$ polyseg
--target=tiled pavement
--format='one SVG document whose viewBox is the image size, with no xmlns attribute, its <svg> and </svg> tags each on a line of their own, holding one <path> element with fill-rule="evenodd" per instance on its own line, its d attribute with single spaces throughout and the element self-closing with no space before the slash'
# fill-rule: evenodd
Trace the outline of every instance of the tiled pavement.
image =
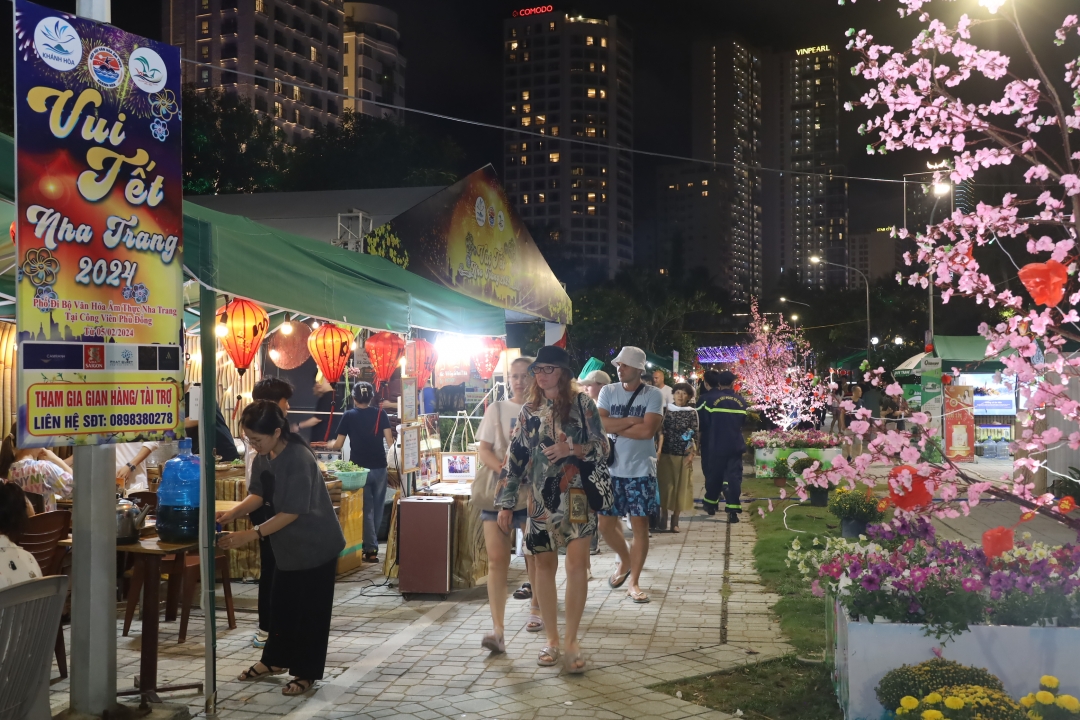
<svg viewBox="0 0 1080 720">
<path fill-rule="evenodd" d="M 296 700 L 279 694 L 285 677 L 252 683 L 237 682 L 234 676 L 259 658 L 250 643 L 255 627 L 255 585 L 234 584 L 239 628 L 228 631 L 223 612 L 218 611 L 218 717 L 230 719 L 267 718 L 499 718 L 527 720 L 534 718 L 726 718 L 730 716 L 647 689 L 653 684 L 723 670 L 790 652 L 768 610 L 778 598 L 763 591 L 752 565 L 753 529 L 749 521 L 734 526 L 698 513 L 682 519 L 682 534 L 655 534 L 642 583 L 654 601 L 638 606 L 605 583 L 615 556 L 608 549 L 593 558 L 593 573 L 582 626 L 582 646 L 590 668 L 584 676 L 569 676 L 557 668 L 538 668 L 535 659 L 545 640 L 524 631 L 529 602 L 509 599 L 507 610 L 507 654 L 492 657 L 478 645 L 491 624 L 484 587 L 454 593 L 446 600 L 403 600 L 396 590 L 371 586 L 383 578 L 370 567 L 338 579 L 326 677 L 317 692 Z M 194 613 L 187 643 L 176 644 L 177 623 L 161 624 L 160 683 L 201 681 L 203 672 L 202 620 Z M 128 638 L 118 639 L 119 684 L 128 685 L 137 671 L 139 634 L 137 622 Z M 202 696 L 180 692 L 164 695 L 167 702 L 186 705 L 193 715 L 203 711 Z M 68 706 L 68 682 L 54 683 L 51 701 L 55 712 Z M 515 557 L 511 569 L 511 587 L 524 580 L 524 563 Z"/>
</svg>

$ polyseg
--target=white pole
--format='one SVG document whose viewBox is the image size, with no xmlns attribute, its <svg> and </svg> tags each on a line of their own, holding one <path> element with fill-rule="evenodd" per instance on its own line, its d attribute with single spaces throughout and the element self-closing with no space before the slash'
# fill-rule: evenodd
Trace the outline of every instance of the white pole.
<svg viewBox="0 0 1080 720">
<path fill-rule="evenodd" d="M 78 446 L 74 450 L 73 548 L 70 676 L 70 706 L 73 713 L 100 716 L 116 709 L 116 597 L 115 448 L 110 445 L 97 446 Z M 111 20 L 111 0 L 77 0 L 76 13 L 81 17 L 107 22 Z"/>
</svg>

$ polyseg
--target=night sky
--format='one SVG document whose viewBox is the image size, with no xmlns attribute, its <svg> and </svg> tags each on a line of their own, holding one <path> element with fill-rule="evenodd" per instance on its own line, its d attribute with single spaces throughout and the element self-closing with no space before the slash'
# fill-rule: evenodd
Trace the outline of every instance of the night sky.
<svg viewBox="0 0 1080 720">
<path fill-rule="evenodd" d="M 666 3 L 637 0 L 578 0 L 568 4 L 554 3 L 555 13 L 603 17 L 614 12 L 627 20 L 635 33 L 635 146 L 639 149 L 687 156 L 690 150 L 690 48 L 694 38 L 732 31 L 763 47 L 781 50 L 824 44 L 842 49 L 848 27 L 867 28 L 878 38 L 902 46 L 917 32 L 918 23 L 912 17 L 901 21 L 896 12 L 897 0 L 862 0 L 839 7 L 836 0 L 754 0 L 750 2 L 687 0 Z M 502 63 L 502 23 L 515 9 L 533 4 L 503 0 L 470 0 L 466 3 L 428 0 L 381 0 L 399 13 L 406 67 L 406 102 L 408 106 L 501 125 Z M 925 169 L 925 162 L 933 157 L 909 152 L 889 157 L 869 157 L 865 151 L 866 140 L 857 134 L 858 113 L 845 113 L 841 134 L 843 155 L 850 175 L 897 178 L 903 173 Z M 852 230 L 858 232 L 900 220 L 901 193 L 897 186 L 855 181 L 849 183 Z M 432 132 L 453 137 L 466 151 L 463 173 L 491 162 L 501 172 L 501 131 L 406 115 L 408 122 L 414 122 Z M 1047 52 L 1050 75 L 1060 80 L 1068 52 L 1049 43 L 1050 34 L 1067 12 L 1076 12 L 1076 0 L 1020 0 L 1029 38 Z M 113 0 L 113 23 L 137 33 L 156 36 L 160 29 L 160 4 L 152 0 Z M 651 216 L 654 199 L 654 169 L 657 161 L 639 156 L 635 163 L 635 205 L 639 223 Z M 934 1 L 930 8 L 954 18 L 964 11 L 983 18 L 986 12 L 974 0 Z M 856 100 L 868 84 L 841 70 L 841 100 Z M 73 11 L 74 0 L 47 0 L 41 4 Z M 855 63 L 854 55 L 844 51 L 841 64 L 846 68 Z M 10 67 L 10 50 L 2 55 L 4 65 Z M 10 28 L 10 12 L 2 21 Z"/>
</svg>

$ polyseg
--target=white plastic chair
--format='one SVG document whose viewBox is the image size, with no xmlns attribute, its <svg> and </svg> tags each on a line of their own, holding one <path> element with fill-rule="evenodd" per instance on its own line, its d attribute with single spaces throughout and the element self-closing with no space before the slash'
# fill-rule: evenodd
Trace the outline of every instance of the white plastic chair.
<svg viewBox="0 0 1080 720">
<path fill-rule="evenodd" d="M 52 653 L 67 591 L 68 578 L 64 576 L 50 576 L 21 583 L 0 590 L 0 718 L 15 720 L 49 720 L 51 716 L 49 697 L 49 678 Z"/>
</svg>

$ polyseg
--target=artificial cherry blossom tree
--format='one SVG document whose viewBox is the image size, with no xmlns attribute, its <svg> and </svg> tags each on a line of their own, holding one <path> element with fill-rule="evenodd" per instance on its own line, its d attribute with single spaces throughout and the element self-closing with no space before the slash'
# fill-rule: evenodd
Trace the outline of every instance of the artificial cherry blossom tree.
<svg viewBox="0 0 1080 720">
<path fill-rule="evenodd" d="M 741 390 L 747 394 L 754 409 L 759 410 L 775 423 L 786 429 L 813 418 L 814 413 L 824 404 L 824 390 L 802 366 L 811 350 L 801 331 L 786 323 L 781 314 L 778 321 L 771 322 L 759 312 L 758 304 L 755 299 L 751 305 L 751 322 L 749 330 L 752 340 L 741 347 L 737 370 Z"/>
<path fill-rule="evenodd" d="M 979 203 L 973 212 L 954 211 L 947 219 L 909 234 L 906 229 L 895 231 L 899 238 L 913 237 L 918 251 L 904 256 L 911 269 L 897 279 L 926 288 L 932 282 L 941 292 L 943 303 L 961 295 L 1003 310 L 1003 321 L 993 326 L 983 324 L 977 329 L 988 341 L 988 357 L 999 357 L 1019 383 L 1028 408 L 1016 447 L 1026 452 L 1004 485 L 1028 505 L 1067 513 L 1075 503 L 1036 495 L 1021 470 L 1035 471 L 1045 463 L 1033 457 L 1065 444 L 1080 449 L 1080 401 L 1068 393 L 1069 380 L 1080 376 L 1080 358 L 1064 351 L 1065 340 L 1080 340 L 1076 245 L 1080 215 L 1080 111 L 1080 62 L 1075 51 L 1064 67 L 1049 67 L 1044 56 L 1051 42 L 1079 49 L 1077 15 L 1068 15 L 1052 37 L 1028 39 L 1022 23 L 1023 4 L 1009 0 L 982 0 L 952 26 L 933 16 L 931 0 L 899 0 L 900 17 L 915 16 L 924 27 L 906 49 L 877 44 L 867 31 L 849 31 L 848 48 L 861 56 L 852 73 L 873 83 L 857 104 L 874 114 L 859 130 L 870 137 L 869 153 L 914 150 L 945 158 L 947 168 L 938 172 L 934 181 L 964 182 L 988 167 L 1017 164 L 1024 169 L 1025 192 L 1005 193 L 997 204 Z M 913 420 L 920 433 L 881 432 L 870 442 L 866 453 L 849 463 L 841 458 L 830 471 L 808 474 L 811 484 L 874 482 L 868 469 L 873 462 L 904 463 L 889 476 L 890 495 L 905 510 L 951 515 L 966 512 L 992 484 L 971 478 L 955 465 L 925 461 L 935 436 L 930 417 L 917 412 Z M 991 22 L 997 31 L 1011 30 L 1024 52 L 1016 64 L 998 50 L 978 47 L 975 38 Z M 1015 268 L 1019 283 L 995 283 L 973 255 L 976 247 L 1002 253 Z M 859 410 L 850 429 L 864 436 L 872 429 L 868 411 Z M 985 96 L 988 83 L 997 87 L 990 102 L 965 101 L 965 95 Z M 944 504 L 929 504 L 925 491 L 937 492 Z M 878 384 L 881 370 L 867 374 L 866 380 Z M 901 389 L 893 384 L 885 392 L 895 396 Z"/>
</svg>

